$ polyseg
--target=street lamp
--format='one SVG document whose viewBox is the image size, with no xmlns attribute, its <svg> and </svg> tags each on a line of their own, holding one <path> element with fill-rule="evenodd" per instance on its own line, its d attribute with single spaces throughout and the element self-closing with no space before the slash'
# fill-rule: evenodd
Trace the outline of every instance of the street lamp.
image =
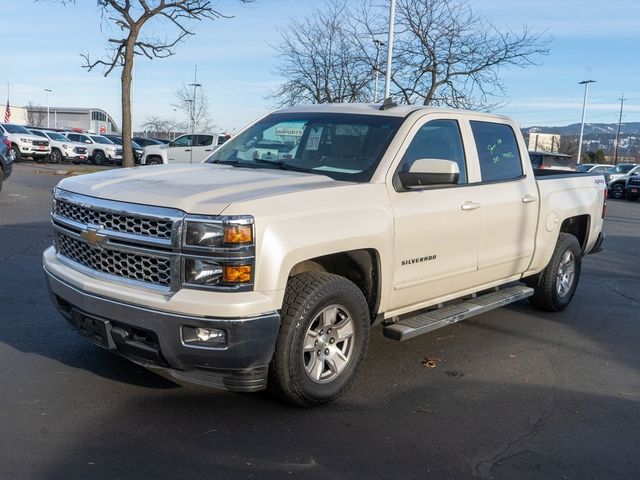
<svg viewBox="0 0 640 480">
<path fill-rule="evenodd" d="M 194 116 L 193 99 L 187 99 L 184 101 L 188 104 L 189 120 L 189 130 L 193 133 Z"/>
<path fill-rule="evenodd" d="M 388 34 L 387 51 L 387 64 L 385 84 L 385 99 L 390 97 L 391 73 L 392 56 L 393 44 L 394 28 L 395 20 L 396 0 L 391 0 L 390 9 L 389 30 Z"/>
<path fill-rule="evenodd" d="M 578 83 L 584 86 L 584 94 L 583 101 L 582 116 L 580 133 L 579 142 L 577 164 L 581 163 L 581 157 L 583 137 L 584 125 L 586 104 L 588 88 L 589 83 L 594 83 L 597 81 L 591 80 L 585 80 Z"/>
<path fill-rule="evenodd" d="M 386 45 L 381 41 L 375 38 L 374 43 L 376 48 L 375 71 L 374 93 L 373 100 L 375 104 L 378 100 L 378 92 L 379 76 L 380 68 L 379 61 L 380 47 Z"/>
<path fill-rule="evenodd" d="M 49 94 L 53 92 L 51 89 L 45 88 L 44 91 L 47 92 L 47 96 L 46 94 L 47 100 L 47 128 L 51 127 L 50 126 L 50 118 L 49 99 Z"/>
</svg>

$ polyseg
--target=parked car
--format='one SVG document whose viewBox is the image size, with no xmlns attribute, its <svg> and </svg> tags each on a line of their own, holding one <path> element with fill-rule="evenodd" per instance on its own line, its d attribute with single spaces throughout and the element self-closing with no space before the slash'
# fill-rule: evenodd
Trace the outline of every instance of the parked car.
<svg viewBox="0 0 640 480">
<path fill-rule="evenodd" d="M 86 145 L 88 152 L 89 158 L 95 165 L 101 165 L 107 161 L 114 163 L 122 163 L 122 148 L 104 136 L 81 133 L 69 132 L 65 134 L 68 139 Z"/>
<path fill-rule="evenodd" d="M 632 201 L 636 201 L 640 195 L 640 174 L 635 173 L 626 180 L 625 190 L 626 198 Z"/>
<path fill-rule="evenodd" d="M 564 154 L 535 151 L 529 151 L 529 156 L 532 165 L 534 169 L 548 169 L 572 171 L 576 170 L 576 162 L 572 156 Z"/>
<path fill-rule="evenodd" d="M 145 147 L 155 145 L 162 145 L 167 144 L 164 142 L 156 139 L 141 137 L 133 137 L 133 141 L 137 142 L 136 143 L 144 148 Z"/>
<path fill-rule="evenodd" d="M 629 178 L 640 173 L 640 164 L 634 164 L 628 163 L 626 164 L 620 164 L 610 168 L 605 174 L 605 178 L 606 179 L 610 197 L 616 199 L 622 199 L 625 195 L 625 186 Z"/>
<path fill-rule="evenodd" d="M 211 154 L 218 145 L 214 140 L 217 142 L 217 136 L 209 134 L 187 134 L 179 137 L 165 145 L 153 145 L 146 147 L 140 164 L 146 165 L 176 163 L 200 163 Z"/>
<path fill-rule="evenodd" d="M 583 173 L 589 172 L 594 173 L 603 173 L 607 172 L 611 167 L 611 165 L 601 164 L 592 164 L 584 163 L 576 165 L 576 171 Z"/>
<path fill-rule="evenodd" d="M 132 139 L 132 146 L 134 159 L 135 163 L 139 164 L 143 154 L 144 148 Z M 121 146 L 123 145 L 122 136 L 120 135 L 115 135 L 110 134 L 106 135 L 102 135 L 114 143 Z"/>
<path fill-rule="evenodd" d="M 14 153 L 12 149 L 11 141 L 6 137 L 2 134 L 0 134 L 0 191 L 1 191 L 4 180 L 8 179 L 11 174 L 12 170 L 12 165 L 14 158 Z"/>
<path fill-rule="evenodd" d="M 88 157 L 87 148 L 85 144 L 77 143 L 70 140 L 60 132 L 36 129 L 31 128 L 31 133 L 46 139 L 50 142 L 51 152 L 49 158 L 50 163 L 57 164 L 67 160 L 76 164 L 85 162 Z"/>
<path fill-rule="evenodd" d="M 37 161 L 42 161 L 47 159 L 51 151 L 49 141 L 32 134 L 28 129 L 23 126 L 9 123 L 2 123 L 0 126 L 0 131 L 11 143 L 11 148 L 14 153 L 14 157 L 15 161 L 19 161 L 23 158 L 31 158 Z"/>
<path fill-rule="evenodd" d="M 402 341 L 527 297 L 535 307 L 557 312 L 569 306 L 578 285 L 583 257 L 602 249 L 605 208 L 605 180 L 597 174 L 532 169 L 518 124 L 499 115 L 388 104 L 381 107 L 365 104 L 325 104 L 285 109 L 263 117 L 232 138 L 199 166 L 169 165 L 155 170 L 118 171 L 64 178 L 55 189 L 52 210 L 53 245 L 42 254 L 51 297 L 59 311 L 86 339 L 142 365 L 166 369 L 173 377 L 213 387 L 248 392 L 268 388 L 295 405 L 313 406 L 337 399 L 349 386 L 364 361 L 370 334 L 381 332 L 391 340 Z M 282 142 L 286 130 L 295 148 L 269 150 L 271 159 L 260 156 L 260 145 Z"/>
</svg>

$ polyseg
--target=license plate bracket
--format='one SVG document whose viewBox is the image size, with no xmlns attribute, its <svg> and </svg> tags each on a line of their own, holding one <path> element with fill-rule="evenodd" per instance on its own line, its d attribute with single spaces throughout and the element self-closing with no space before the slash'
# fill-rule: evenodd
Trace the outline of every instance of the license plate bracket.
<svg viewBox="0 0 640 480">
<path fill-rule="evenodd" d="M 111 322 L 106 320 L 91 316 L 77 310 L 72 310 L 72 321 L 79 334 L 100 347 L 110 350 L 114 350 L 117 348 L 111 335 Z"/>
</svg>

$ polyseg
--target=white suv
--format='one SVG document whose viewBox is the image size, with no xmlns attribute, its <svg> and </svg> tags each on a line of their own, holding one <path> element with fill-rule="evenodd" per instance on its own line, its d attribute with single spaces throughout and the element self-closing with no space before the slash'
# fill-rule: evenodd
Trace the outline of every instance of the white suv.
<svg viewBox="0 0 640 480">
<path fill-rule="evenodd" d="M 51 149 L 50 158 L 49 156 L 50 162 L 56 164 L 66 160 L 72 161 L 74 163 L 81 163 L 86 161 L 88 157 L 87 148 L 84 144 L 73 142 L 59 132 L 35 129 L 30 129 L 33 134 L 46 139 L 49 140 Z"/>
<path fill-rule="evenodd" d="M 87 134 L 70 132 L 65 134 L 68 139 L 72 141 L 84 144 L 88 150 L 88 156 L 96 165 L 100 165 L 106 161 L 109 161 L 115 163 L 121 163 L 122 161 L 123 150 L 121 146 L 115 144 L 106 137 L 99 135 Z"/>
<path fill-rule="evenodd" d="M 150 145 L 146 147 L 140 164 L 146 165 L 176 163 L 200 163 L 206 158 L 229 137 L 222 135 L 200 134 L 187 134 L 179 137 L 168 144 L 164 145 Z"/>
<path fill-rule="evenodd" d="M 16 161 L 20 161 L 24 157 L 29 157 L 38 161 L 47 158 L 51 151 L 49 141 L 32 134 L 28 129 L 20 125 L 5 123 L 0 124 L 0 131 L 11 143 L 11 147 Z"/>
</svg>

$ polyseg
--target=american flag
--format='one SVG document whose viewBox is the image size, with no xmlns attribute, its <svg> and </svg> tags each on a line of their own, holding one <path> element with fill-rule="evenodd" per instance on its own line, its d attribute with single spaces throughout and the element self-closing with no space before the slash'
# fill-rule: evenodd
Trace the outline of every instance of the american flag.
<svg viewBox="0 0 640 480">
<path fill-rule="evenodd" d="M 7 100 L 6 109 L 5 107 L 4 122 L 6 123 L 10 121 L 11 111 L 9 103 L 9 100 Z"/>
</svg>

